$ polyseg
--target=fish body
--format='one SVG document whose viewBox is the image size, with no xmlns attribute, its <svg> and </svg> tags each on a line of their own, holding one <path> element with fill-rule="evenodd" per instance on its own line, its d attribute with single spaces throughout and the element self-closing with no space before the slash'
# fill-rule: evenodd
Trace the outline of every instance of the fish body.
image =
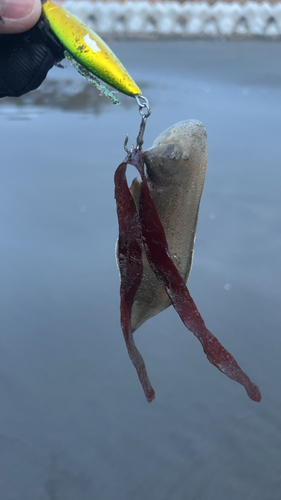
<svg viewBox="0 0 281 500">
<path fill-rule="evenodd" d="M 147 171 L 147 179 L 153 201 L 164 229 L 170 253 L 173 261 L 186 283 L 191 270 L 200 201 L 204 185 L 208 159 L 208 151 L 207 136 L 205 128 L 201 122 L 196 120 L 188 120 L 177 123 L 163 132 L 154 142 L 151 148 L 144 152 Z M 170 306 L 171 302 L 166 292 L 163 282 L 158 279 L 148 263 L 144 250 L 142 254 L 143 264 L 143 278 L 134 299 L 131 314 L 132 330 L 134 331 L 147 320 Z M 141 186 L 141 181 L 137 177 L 132 183 L 130 190 L 138 208 Z"/>
<path fill-rule="evenodd" d="M 60 5 L 51 0 L 43 0 L 42 5 L 42 12 L 43 16 L 48 22 L 51 30 L 59 40 L 67 52 L 80 64 L 90 72 L 114 88 L 125 94 L 133 97 L 141 94 L 141 90 L 118 59 L 111 50 L 98 35 L 75 16 Z"/>
</svg>

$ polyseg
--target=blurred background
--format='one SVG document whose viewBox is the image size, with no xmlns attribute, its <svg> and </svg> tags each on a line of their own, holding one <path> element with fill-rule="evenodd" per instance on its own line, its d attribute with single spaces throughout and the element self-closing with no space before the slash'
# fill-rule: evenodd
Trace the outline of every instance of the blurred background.
<svg viewBox="0 0 281 500">
<path fill-rule="evenodd" d="M 1 499 L 6 500 L 197 500 L 279 500 L 281 487 L 280 388 L 280 270 L 281 227 L 280 166 L 281 93 L 280 42 L 278 35 L 267 35 L 258 36 L 194 35 L 189 37 L 172 35 L 124 39 L 108 34 L 106 40 L 151 102 L 152 112 L 146 131 L 144 148 L 148 148 L 162 131 L 178 121 L 193 118 L 201 120 L 207 129 L 209 144 L 209 163 L 199 216 L 194 262 L 188 287 L 208 327 L 262 391 L 262 403 L 251 402 L 244 389 L 210 365 L 199 342 L 183 325 L 172 307 L 145 323 L 135 334 L 136 343 L 144 358 L 157 399 L 148 405 L 126 350 L 119 322 L 119 278 L 115 260 L 117 225 L 113 181 L 114 171 L 125 156 L 123 145 L 127 132 L 131 143 L 135 140 L 141 120 L 134 99 L 120 95 L 121 106 L 114 106 L 63 61 L 64 69 L 53 67 L 41 88 L 18 99 L 2 99 L 0 103 L 1 149 L 0 191 L 1 221 L 0 231 L 1 319 L 0 386 L 1 395 L 0 426 Z"/>
</svg>

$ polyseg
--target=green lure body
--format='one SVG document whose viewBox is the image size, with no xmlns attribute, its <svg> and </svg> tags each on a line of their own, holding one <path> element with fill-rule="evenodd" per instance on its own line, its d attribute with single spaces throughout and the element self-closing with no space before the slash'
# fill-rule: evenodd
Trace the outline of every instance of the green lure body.
<svg viewBox="0 0 281 500">
<path fill-rule="evenodd" d="M 42 7 L 43 17 L 48 21 L 51 30 L 55 35 L 68 53 L 82 66 L 94 75 L 117 90 L 129 96 L 134 97 L 141 94 L 141 90 L 118 59 L 111 50 L 99 36 L 76 17 L 60 5 L 51 0 L 44 0 Z"/>
</svg>

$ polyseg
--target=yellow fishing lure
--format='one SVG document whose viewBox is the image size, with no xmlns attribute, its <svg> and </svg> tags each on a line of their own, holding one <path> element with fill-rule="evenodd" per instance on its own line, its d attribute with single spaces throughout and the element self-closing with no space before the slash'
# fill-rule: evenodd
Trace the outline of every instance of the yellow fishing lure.
<svg viewBox="0 0 281 500">
<path fill-rule="evenodd" d="M 75 60 L 80 65 L 85 68 L 92 74 L 119 91 L 129 96 L 135 97 L 141 94 L 141 90 L 115 55 L 100 37 L 76 17 L 53 0 L 42 0 L 42 13 L 44 18 L 48 21 L 51 30 L 59 40 L 65 49 Z"/>
</svg>

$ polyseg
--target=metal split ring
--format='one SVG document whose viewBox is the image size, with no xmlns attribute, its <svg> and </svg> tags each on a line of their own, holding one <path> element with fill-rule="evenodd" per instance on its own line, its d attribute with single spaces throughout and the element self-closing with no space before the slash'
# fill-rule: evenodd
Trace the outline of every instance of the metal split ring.
<svg viewBox="0 0 281 500">
<path fill-rule="evenodd" d="M 142 117 L 147 118 L 150 116 L 151 112 L 151 111 L 148 99 L 142 95 L 141 96 L 140 94 L 135 96 L 137 102 L 139 107 L 139 112 Z"/>
</svg>

